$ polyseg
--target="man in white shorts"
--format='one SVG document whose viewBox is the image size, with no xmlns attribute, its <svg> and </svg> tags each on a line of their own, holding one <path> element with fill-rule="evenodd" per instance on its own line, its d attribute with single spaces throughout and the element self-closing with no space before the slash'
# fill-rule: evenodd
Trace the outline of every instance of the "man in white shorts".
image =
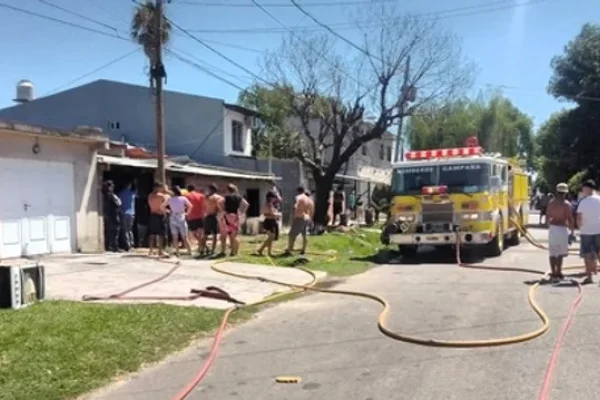
<svg viewBox="0 0 600 400">
<path fill-rule="evenodd" d="M 569 249 L 569 233 L 574 227 L 574 220 L 570 204 L 566 199 L 568 192 L 568 185 L 564 183 L 559 183 L 556 188 L 556 195 L 549 203 L 547 207 L 547 222 L 549 226 L 549 259 L 551 270 L 550 280 L 555 282 L 564 278 L 562 271 L 563 259 L 568 255 Z"/>
</svg>

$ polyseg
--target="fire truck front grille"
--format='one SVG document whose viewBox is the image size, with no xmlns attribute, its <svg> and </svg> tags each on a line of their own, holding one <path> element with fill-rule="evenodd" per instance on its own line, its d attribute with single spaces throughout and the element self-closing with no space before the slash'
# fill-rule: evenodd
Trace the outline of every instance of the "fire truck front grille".
<svg viewBox="0 0 600 400">
<path fill-rule="evenodd" d="M 453 224 L 453 203 L 449 202 L 447 203 L 431 203 L 433 204 L 425 203 L 422 204 L 422 224 L 432 223 L 437 224 L 444 223 Z"/>
</svg>

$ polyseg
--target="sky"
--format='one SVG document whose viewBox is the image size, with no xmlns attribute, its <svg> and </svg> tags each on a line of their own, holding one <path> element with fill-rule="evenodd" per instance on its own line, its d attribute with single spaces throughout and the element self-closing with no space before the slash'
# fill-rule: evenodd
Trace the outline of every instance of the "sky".
<svg viewBox="0 0 600 400">
<path fill-rule="evenodd" d="M 409 12 L 438 13 L 442 26 L 461 38 L 464 54 L 477 64 L 479 70 L 474 90 L 498 88 L 524 112 L 533 117 L 537 127 L 552 113 L 568 105 L 554 100 L 545 90 L 551 75 L 550 58 L 562 53 L 565 45 L 577 35 L 585 22 L 593 22 L 591 16 L 600 16 L 600 2 L 592 0 L 382 0 L 396 2 Z M 31 80 L 35 86 L 35 96 L 39 97 L 98 79 L 109 79 L 147 85 L 147 61 L 136 45 L 127 40 L 128 25 L 135 5 L 132 0 L 0 0 L 0 5 L 5 4 L 103 32 L 109 36 L 0 7 L 0 33 L 3 55 L 0 59 L 0 107 L 11 106 L 16 84 L 21 79 Z M 173 0 L 166 6 L 166 13 L 175 22 L 229 58 L 255 73 L 260 73 L 258 62 L 266 50 L 276 49 L 285 33 L 277 23 L 247 0 Z M 235 103 L 240 90 L 168 55 L 166 61 L 168 76 L 166 89 L 220 98 Z M 361 34 L 352 25 L 352 19 L 359 15 L 361 5 L 339 5 L 340 0 L 298 0 L 311 14 L 351 41 L 361 43 Z M 181 32 L 176 32 L 171 45 L 173 49 L 199 59 L 198 63 L 208 63 L 215 73 L 244 88 L 252 81 L 247 73 L 204 47 Z M 294 7 L 289 0 L 258 0 L 263 6 L 278 5 L 267 9 L 288 27 L 317 26 Z M 338 43 L 338 50 L 343 53 L 349 51 L 348 44 Z M 328 4 L 324 6 L 310 6 L 316 2 Z M 366 0 L 348 0 L 345 4 L 359 2 Z M 123 40 L 112 36 L 119 32 Z"/>
</svg>

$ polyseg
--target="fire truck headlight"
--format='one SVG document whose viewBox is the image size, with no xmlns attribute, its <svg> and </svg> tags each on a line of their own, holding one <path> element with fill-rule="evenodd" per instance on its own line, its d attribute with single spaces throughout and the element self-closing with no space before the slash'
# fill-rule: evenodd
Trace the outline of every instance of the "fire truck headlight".
<svg viewBox="0 0 600 400">
<path fill-rule="evenodd" d="M 415 216 L 413 215 L 399 215 L 398 217 L 398 221 L 401 222 L 414 222 L 415 220 Z"/>
<path fill-rule="evenodd" d="M 464 220 L 471 221 L 479 219 L 479 214 L 477 213 L 466 213 L 462 214 L 462 219 Z"/>
</svg>

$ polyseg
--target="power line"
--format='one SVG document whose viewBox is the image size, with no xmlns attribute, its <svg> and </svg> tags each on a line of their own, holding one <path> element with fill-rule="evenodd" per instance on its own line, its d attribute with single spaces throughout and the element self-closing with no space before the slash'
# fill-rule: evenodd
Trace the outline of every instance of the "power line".
<svg viewBox="0 0 600 400">
<path fill-rule="evenodd" d="M 421 14 L 423 20 L 436 20 L 444 18 L 444 15 L 440 15 L 441 13 L 471 10 L 480 8 L 482 6 L 488 7 L 492 5 L 502 5 L 499 7 L 485 10 L 485 12 L 501 10 L 543 2 L 548 0 L 531 0 L 528 2 L 516 4 L 506 4 L 506 0 L 502 0 L 489 3 L 485 5 L 479 5 L 460 7 L 436 12 Z M 291 2 L 298 10 L 309 18 L 318 25 L 329 32 L 336 37 L 349 45 L 355 49 L 379 61 L 384 62 L 381 58 L 374 56 L 365 49 L 359 46 L 336 31 L 326 24 L 322 22 L 306 10 L 295 0 L 290 0 Z M 466 15 L 480 14 L 483 10 L 479 10 L 474 13 L 467 13 Z M 457 15 L 445 16 L 448 17 L 453 17 Z"/>
<path fill-rule="evenodd" d="M 171 48 L 179 53 L 200 63 L 203 67 L 208 69 L 214 72 L 215 71 L 232 78 L 241 81 L 250 80 L 251 78 L 247 76 L 241 75 L 235 75 L 228 71 L 214 65 L 206 61 L 201 59 L 195 55 L 184 50 L 178 49 L 171 47 Z"/>
<path fill-rule="evenodd" d="M 116 28 L 102 22 L 86 16 L 76 12 L 70 10 L 55 4 L 51 3 L 46 0 L 37 0 L 41 3 L 48 6 L 59 10 L 83 19 L 89 22 L 91 22 L 114 31 L 118 36 L 119 34 Z"/>
<path fill-rule="evenodd" d="M 295 7 L 305 15 L 316 23 L 324 28 L 328 31 L 333 35 L 340 39 L 355 49 L 370 57 L 379 61 L 385 64 L 386 62 L 381 58 L 371 54 L 370 52 L 363 48 L 357 45 L 353 42 L 341 35 L 332 29 L 327 25 L 321 22 L 312 15 L 305 10 L 294 0 L 290 0 Z"/>
<path fill-rule="evenodd" d="M 265 50 L 260 50 L 239 45 L 220 41 L 219 40 L 207 39 L 203 38 L 202 40 L 208 43 L 213 43 L 224 47 L 228 47 L 240 50 L 263 54 Z M 182 37 L 189 38 L 189 36 L 184 34 L 180 32 L 174 32 L 177 36 Z"/>
<path fill-rule="evenodd" d="M 118 35 L 108 32 L 88 27 L 71 22 L 48 16 L 24 9 L 12 6 L 4 3 L 0 3 L 0 8 L 3 8 L 26 14 L 68 26 L 79 29 L 109 37 L 130 42 L 129 40 Z"/>
<path fill-rule="evenodd" d="M 190 157 L 194 158 L 193 157 L 216 131 L 221 124 L 225 121 L 226 116 L 229 114 L 230 110 L 228 108 L 220 120 L 204 139 L 196 148 Z M 305 17 L 306 16 L 302 16 L 296 25 L 298 25 L 304 21 Z M 259 73 L 261 75 L 265 67 L 264 65 L 263 67 Z M 269 172 L 271 172 L 270 167 L 269 168 Z"/>
<path fill-rule="evenodd" d="M 70 86 L 75 83 L 92 75 L 117 63 L 121 61 L 138 52 L 141 49 L 137 48 L 131 51 L 130 51 L 125 54 L 102 65 L 74 79 L 51 90 L 45 93 L 42 97 L 48 96 L 65 88 Z"/>
<path fill-rule="evenodd" d="M 253 77 L 258 80 L 268 85 L 273 87 L 274 85 L 270 82 L 261 77 L 250 70 L 241 64 L 220 52 L 213 47 L 209 45 L 204 41 L 200 39 L 178 24 L 171 19 L 165 17 L 169 22 L 174 27 L 178 29 L 184 33 L 189 37 L 220 57 L 234 65 Z"/>
<path fill-rule="evenodd" d="M 227 79 L 222 77 L 215 73 L 211 71 L 206 67 L 201 65 L 200 64 L 188 59 L 181 55 L 177 52 L 172 50 L 167 50 L 167 53 L 170 54 L 180 61 L 185 63 L 196 68 L 218 80 L 227 84 L 243 92 L 245 89 Z"/>
<path fill-rule="evenodd" d="M 496 0 L 496 1 L 470 6 L 458 7 L 418 14 L 415 14 L 423 20 L 439 20 L 480 15 L 518 8 L 536 4 L 548 1 L 549 0 L 531 0 L 524 3 L 515 4 L 506 0 Z M 268 27 L 264 28 L 237 28 L 215 29 L 188 29 L 188 31 L 196 33 L 217 34 L 260 34 L 283 33 L 288 32 L 288 29 L 275 27 Z M 344 22 L 327 24 L 330 28 L 338 30 L 355 30 L 361 28 L 355 23 Z M 318 31 L 327 30 L 322 24 L 299 26 L 291 29 L 295 31 Z M 362 27 L 379 27 L 382 22 L 366 22 Z M 393 19 L 386 22 L 393 23 Z"/>
<path fill-rule="evenodd" d="M 126 22 L 129 26 L 130 21 L 125 18 L 120 14 L 114 12 L 108 9 L 106 9 L 97 4 L 94 0 L 84 0 L 86 1 L 97 9 L 116 19 Z"/>
<path fill-rule="evenodd" d="M 222 3 L 224 2 L 204 1 L 196 1 L 182 0 L 184 1 L 175 0 L 176 4 L 191 6 L 226 8 L 249 8 L 253 7 L 251 4 L 239 2 L 239 3 L 232 2 Z M 361 0 L 363 1 L 335 1 L 309 2 L 303 3 L 303 6 L 311 8 L 316 7 L 352 6 L 365 5 L 373 4 L 373 1 Z M 291 8 L 295 6 L 285 2 L 270 2 L 264 4 L 265 7 L 272 8 Z M 380 3 L 390 2 L 394 2 L 398 0 L 379 0 Z"/>
<path fill-rule="evenodd" d="M 289 33 L 302 42 L 307 47 L 326 61 L 334 68 L 341 72 L 352 80 L 359 85 L 364 87 L 357 79 L 352 76 L 343 68 L 328 58 L 321 52 L 315 49 L 308 41 L 304 40 L 301 36 L 296 34 L 292 28 L 288 27 L 272 13 L 262 6 L 263 5 L 256 0 L 251 0 L 253 4 L 266 14 L 268 16 L 275 21 L 285 29 L 289 31 Z"/>
</svg>

